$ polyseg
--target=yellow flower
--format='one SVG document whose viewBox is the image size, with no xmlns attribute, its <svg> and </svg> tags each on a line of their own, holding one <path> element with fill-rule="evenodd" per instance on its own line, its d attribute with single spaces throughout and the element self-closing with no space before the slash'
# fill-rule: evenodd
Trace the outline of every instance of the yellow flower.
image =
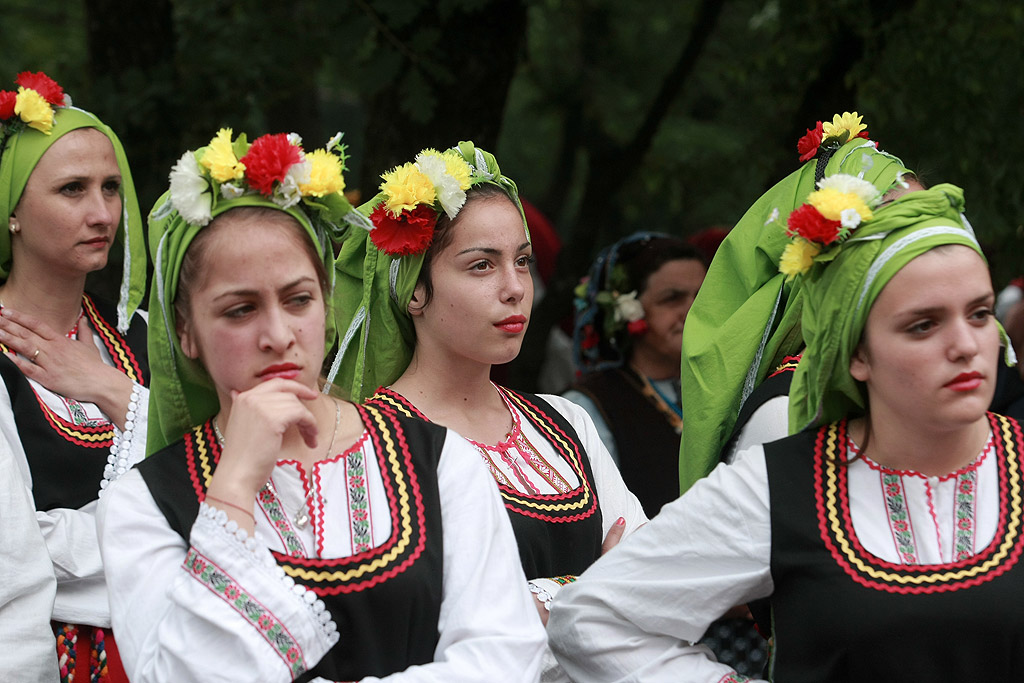
<svg viewBox="0 0 1024 683">
<path fill-rule="evenodd" d="M 427 176 L 417 169 L 413 163 L 407 163 L 383 174 L 380 189 L 387 195 L 386 208 L 395 218 L 404 210 L 411 210 L 419 204 L 433 205 L 436 199 L 435 188 Z"/>
<path fill-rule="evenodd" d="M 862 131 L 866 130 L 867 126 L 861 123 L 863 117 L 854 112 L 845 112 L 841 115 L 835 114 L 832 122 L 825 122 L 822 124 L 823 138 L 836 137 L 840 137 L 844 131 L 849 131 L 847 141 L 855 137 Z"/>
<path fill-rule="evenodd" d="M 841 192 L 829 186 L 811 193 L 808 197 L 807 202 L 814 206 L 827 220 L 842 220 L 842 211 L 849 209 L 853 209 L 860 215 L 861 221 L 871 220 L 872 212 L 862 198 L 856 194 L 848 192 Z"/>
<path fill-rule="evenodd" d="M 222 128 L 208 145 L 201 159 L 202 166 L 209 170 L 212 178 L 220 183 L 224 183 L 235 180 L 240 180 L 244 177 L 245 165 L 239 162 L 234 152 L 232 144 L 232 128 Z"/>
<path fill-rule="evenodd" d="M 779 272 L 787 276 L 787 281 L 797 275 L 807 272 L 813 263 L 813 259 L 821 251 L 819 246 L 802 238 L 798 237 L 786 245 L 785 249 L 780 259 Z"/>
<path fill-rule="evenodd" d="M 304 196 L 312 195 L 319 197 L 341 192 L 345 186 L 340 158 L 326 149 L 318 149 L 305 155 L 306 161 L 310 163 L 310 178 L 308 183 L 300 183 L 299 188 Z"/>
<path fill-rule="evenodd" d="M 36 90 L 19 87 L 15 103 L 15 112 L 28 126 L 50 136 L 54 120 L 54 113 L 52 107 Z"/>
</svg>

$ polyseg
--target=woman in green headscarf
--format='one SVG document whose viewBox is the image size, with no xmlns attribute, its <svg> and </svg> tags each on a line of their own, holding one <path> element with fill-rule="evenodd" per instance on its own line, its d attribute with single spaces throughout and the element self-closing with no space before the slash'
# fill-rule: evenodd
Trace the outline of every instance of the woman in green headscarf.
<svg viewBox="0 0 1024 683">
<path fill-rule="evenodd" d="M 119 588 L 110 601 L 126 667 L 133 682 L 182 681 L 402 680 L 536 680 L 544 637 L 528 597 L 501 589 L 505 582 L 524 580 L 514 558 L 513 536 L 498 499 L 469 445 L 443 428 L 336 399 L 320 387 L 320 370 L 335 327 L 328 306 L 333 285 L 333 245 L 346 229 L 362 232 L 367 220 L 353 212 L 343 193 L 344 151 L 336 137 L 326 148 L 304 153 L 297 135 L 264 135 L 252 142 L 223 128 L 206 147 L 185 153 L 171 172 L 171 187 L 150 214 L 150 242 L 156 268 L 151 295 L 150 355 L 153 378 L 150 456 L 111 488 L 102 500 L 97 522 L 109 579 Z"/>
<path fill-rule="evenodd" d="M 589 681 L 616 680 L 630 672 L 644 680 L 740 680 L 693 646 L 709 623 L 731 606 L 766 597 L 771 607 L 770 631 L 774 642 L 768 677 L 783 681 L 897 681 L 907 676 L 933 680 L 1012 679 L 1024 666 L 1024 624 L 1016 613 L 1024 588 L 1021 465 L 1022 433 L 1015 420 L 987 412 L 995 387 L 1001 331 L 992 314 L 994 295 L 986 263 L 965 217 L 962 190 L 949 184 L 911 192 L 891 200 L 861 176 L 828 172 L 786 221 L 791 240 L 781 253 L 781 274 L 800 283 L 803 301 L 800 318 L 806 349 L 794 374 L 789 416 L 794 436 L 742 452 L 732 465 L 721 465 L 559 596 L 548 631 L 553 647 L 572 676 Z"/>
<path fill-rule="evenodd" d="M 95 671 L 94 680 L 124 680 L 109 631 L 110 615 L 93 513 L 100 492 L 144 455 L 148 374 L 145 319 L 135 313 L 145 290 L 146 259 L 140 217 L 129 168 L 116 134 L 91 113 L 72 107 L 62 88 L 44 73 L 19 73 L 16 91 L 0 91 L 0 214 L 8 229 L 0 232 L 0 384 L 0 447 L 19 463 L 51 561 L 48 567 L 21 568 L 21 572 L 56 575 L 56 598 L 51 604 L 62 674 L 87 679 L 90 665 Z M 114 242 L 122 249 L 120 302 L 114 305 L 85 293 L 87 275 L 105 268 Z M 21 670 L 10 679 L 27 680 L 33 677 Z M 58 656 L 49 667 L 56 670 Z"/>
<path fill-rule="evenodd" d="M 584 409 L 558 396 L 530 396 L 490 382 L 491 365 L 511 361 L 519 352 L 531 312 L 533 290 L 530 269 L 533 254 L 515 183 L 501 172 L 493 156 L 467 141 L 458 146 L 443 152 L 425 150 L 412 161 L 384 174 L 381 193 L 364 205 L 376 227 L 367 235 L 354 234 L 343 246 L 338 263 L 342 338 L 341 377 L 355 399 L 373 395 L 367 402 L 452 428 L 468 440 L 496 481 L 517 538 L 520 559 L 543 620 L 552 596 L 616 542 L 623 532 L 630 533 L 646 520 L 638 500 L 628 490 Z M 543 680 L 557 680 L 563 675 L 551 661 Z M 520 586 L 505 585 L 511 593 Z"/>
</svg>

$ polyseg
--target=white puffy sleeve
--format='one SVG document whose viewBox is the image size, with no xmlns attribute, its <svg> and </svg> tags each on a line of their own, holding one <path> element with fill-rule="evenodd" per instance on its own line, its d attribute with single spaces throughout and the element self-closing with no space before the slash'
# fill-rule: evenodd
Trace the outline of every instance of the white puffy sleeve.
<svg viewBox="0 0 1024 683">
<path fill-rule="evenodd" d="M 702 637 L 708 625 L 733 606 L 772 594 L 769 494 L 763 448 L 756 447 L 740 455 L 734 465 L 721 465 L 681 498 L 665 506 L 658 516 L 595 563 L 573 584 L 564 588 L 554 600 L 548 630 L 552 649 L 572 679 L 594 683 L 605 681 L 666 682 L 712 682 L 740 680 L 729 668 L 714 661 L 705 647 L 692 645 Z"/>
</svg>

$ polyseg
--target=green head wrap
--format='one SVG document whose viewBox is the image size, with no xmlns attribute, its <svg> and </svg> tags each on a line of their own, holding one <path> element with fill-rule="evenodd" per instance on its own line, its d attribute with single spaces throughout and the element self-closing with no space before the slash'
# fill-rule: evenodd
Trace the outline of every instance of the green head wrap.
<svg viewBox="0 0 1024 683">
<path fill-rule="evenodd" d="M 283 134 L 262 136 L 249 145 L 244 134 L 232 141 L 230 129 L 222 129 L 207 147 L 185 153 L 170 172 L 170 189 L 157 202 L 149 216 L 150 248 L 154 263 L 154 280 L 150 295 L 148 343 L 151 383 L 147 452 L 151 454 L 180 438 L 188 429 L 214 415 L 220 408 L 215 386 L 202 364 L 184 355 L 176 330 L 174 305 L 182 262 L 193 239 L 216 217 L 232 209 L 242 207 L 266 207 L 286 213 L 302 224 L 329 274 L 333 272 L 333 243 L 337 243 L 352 222 L 362 225 L 366 220 L 354 217 L 355 212 L 342 193 L 345 155 L 338 135 L 326 148 L 305 155 L 298 137 Z M 330 313 L 327 318 L 327 345 L 333 343 L 335 331 Z"/>
<path fill-rule="evenodd" d="M 111 142 L 122 179 L 121 185 L 122 213 L 114 240 L 123 248 L 122 277 L 118 307 L 117 328 L 123 333 L 127 331 L 129 320 L 143 299 L 146 283 L 146 248 L 140 213 L 130 170 L 124 151 L 116 134 L 93 114 L 71 106 L 58 85 L 44 75 L 23 73 L 17 79 L 21 87 L 17 96 L 18 101 L 34 98 L 34 106 L 28 111 L 0 120 L 0 213 L 5 228 L 23 193 L 31 173 L 50 146 L 69 132 L 83 128 L 93 128 L 104 134 Z M 0 280 L 6 280 L 12 268 L 11 234 L 4 228 L 0 232 Z M 0 92 L 0 111 L 7 96 L 13 103 L 15 96 L 13 92 Z"/>
<path fill-rule="evenodd" d="M 821 177 L 842 173 L 860 177 L 883 193 L 902 182 L 902 176 L 911 172 L 898 158 L 880 150 L 860 132 L 859 117 L 847 114 L 826 125 L 825 144 L 799 169 L 772 187 L 746 212 L 719 247 L 685 322 L 681 371 L 682 408 L 685 421 L 680 451 L 680 480 L 682 493 L 711 471 L 719 461 L 720 454 L 731 435 L 743 401 L 787 355 L 796 354 L 803 346 L 800 323 L 803 298 L 801 279 L 789 279 L 779 271 L 780 258 L 790 241 L 785 232 L 788 215 L 805 201 Z M 821 141 L 823 124 L 818 123 L 817 133 Z"/>
<path fill-rule="evenodd" d="M 381 192 L 357 209 L 371 218 L 374 227 L 368 234 L 353 230 L 347 235 L 336 263 L 335 311 L 338 331 L 344 330 L 337 357 L 328 377 L 342 387 L 353 401 L 362 401 L 379 387 L 394 382 L 408 367 L 415 345 L 415 335 L 408 307 L 422 267 L 425 253 L 433 237 L 434 224 L 443 212 L 453 221 L 472 187 L 485 183 L 497 186 L 508 195 L 523 214 L 516 184 L 502 173 L 494 156 L 464 140 L 453 148 L 442 153 L 425 149 L 415 160 L 382 175 Z"/>
<path fill-rule="evenodd" d="M 942 245 L 965 245 L 983 256 L 972 229 L 963 214 L 964 202 L 963 191 L 954 185 L 940 184 L 928 190 L 909 193 L 880 209 L 831 254 L 823 253 L 804 276 L 802 326 L 806 349 L 793 377 L 790 393 L 790 432 L 835 421 L 847 415 L 864 413 L 865 397 L 858 383 L 849 373 L 850 360 L 859 342 L 872 305 L 888 281 L 911 260 L 933 248 Z"/>
</svg>

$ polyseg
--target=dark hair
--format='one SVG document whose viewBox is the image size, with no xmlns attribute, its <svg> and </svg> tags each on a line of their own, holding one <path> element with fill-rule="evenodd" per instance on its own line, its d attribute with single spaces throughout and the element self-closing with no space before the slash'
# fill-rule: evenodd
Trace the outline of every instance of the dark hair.
<svg viewBox="0 0 1024 683">
<path fill-rule="evenodd" d="M 454 238 L 453 229 L 458 223 L 466 206 L 473 202 L 499 198 L 503 198 L 513 204 L 518 212 L 515 201 L 499 186 L 489 183 L 480 183 L 470 188 L 466 194 L 466 202 L 455 219 L 450 219 L 444 212 L 440 215 L 436 223 L 432 240 L 425 253 L 418 279 L 416 284 L 424 287 L 424 300 L 418 303 L 419 309 L 424 307 L 432 300 L 433 291 L 431 275 L 433 261 L 437 254 L 451 244 Z"/>
<path fill-rule="evenodd" d="M 329 282 L 326 268 L 304 228 L 296 218 L 282 211 L 268 207 L 254 206 L 244 206 L 231 209 L 217 216 L 202 230 L 197 234 L 188 247 L 182 261 L 179 273 L 177 290 L 174 302 L 174 311 L 178 325 L 189 319 L 191 308 L 191 300 L 192 292 L 205 283 L 203 265 L 208 247 L 208 243 L 218 226 L 226 222 L 251 220 L 266 223 L 276 223 L 293 231 L 312 262 L 323 295 L 326 299 Z"/>
<path fill-rule="evenodd" d="M 643 294 L 647 287 L 650 277 L 667 262 L 679 260 L 696 260 L 706 268 L 707 264 L 702 254 L 693 246 L 678 238 L 670 236 L 652 236 L 648 239 L 641 239 L 625 244 L 620 248 L 617 261 L 624 267 L 631 288 L 637 290 L 638 295 Z"/>
</svg>

